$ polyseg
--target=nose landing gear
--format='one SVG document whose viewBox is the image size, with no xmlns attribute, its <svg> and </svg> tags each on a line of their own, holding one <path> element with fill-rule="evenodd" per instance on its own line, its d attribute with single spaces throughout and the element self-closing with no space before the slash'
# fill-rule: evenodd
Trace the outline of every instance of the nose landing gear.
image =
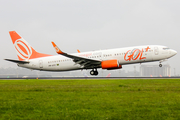
<svg viewBox="0 0 180 120">
<path fill-rule="evenodd" d="M 162 64 L 160 63 L 167 61 L 169 59 L 163 59 L 165 60 L 160 60 L 159 65 L 159 67 L 162 67 Z"/>
<path fill-rule="evenodd" d="M 97 69 L 92 69 L 90 72 L 91 75 L 96 75 L 94 76 L 98 75 L 98 73 Z"/>
</svg>

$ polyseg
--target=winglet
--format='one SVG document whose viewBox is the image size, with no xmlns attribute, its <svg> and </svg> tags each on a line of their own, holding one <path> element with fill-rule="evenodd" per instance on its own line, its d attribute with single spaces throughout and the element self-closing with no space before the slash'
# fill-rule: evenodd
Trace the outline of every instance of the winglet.
<svg viewBox="0 0 180 120">
<path fill-rule="evenodd" d="M 63 53 L 53 41 L 52 44 L 58 54 L 64 54 L 64 51 Z"/>
<path fill-rule="evenodd" d="M 78 53 L 80 53 L 80 51 L 81 50 L 77 49 Z"/>
</svg>

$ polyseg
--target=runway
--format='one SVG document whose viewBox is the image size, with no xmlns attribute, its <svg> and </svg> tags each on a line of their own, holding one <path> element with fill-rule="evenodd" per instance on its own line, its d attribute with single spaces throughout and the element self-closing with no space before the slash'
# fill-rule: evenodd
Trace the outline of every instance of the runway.
<svg viewBox="0 0 180 120">
<path fill-rule="evenodd" d="M 19 79 L 24 80 L 22 79 L 27 80 L 27 79 L 29 80 L 34 79 L 38 79 L 43 80 L 41 79 L 45 80 L 43 79 L 48 80 L 102 80 L 106 79 L 109 80 L 114 79 L 112 80 L 117 79 L 117 80 L 120 79 L 180 79 L 180 77 L 37 77 L 39 78 L 35 77 L 19 78 L 15 78 L 16 77 L 12 78 L 0 78 L 0 80 L 17 80 Z"/>
</svg>

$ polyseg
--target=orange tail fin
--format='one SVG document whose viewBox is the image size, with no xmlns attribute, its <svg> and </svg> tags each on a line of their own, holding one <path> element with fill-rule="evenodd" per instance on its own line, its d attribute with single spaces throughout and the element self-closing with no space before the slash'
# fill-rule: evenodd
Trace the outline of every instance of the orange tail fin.
<svg viewBox="0 0 180 120">
<path fill-rule="evenodd" d="M 29 44 L 28 42 L 27 42 L 19 35 L 14 31 L 10 31 L 9 33 L 11 37 L 13 43 L 17 53 L 17 55 L 19 59 L 19 60 L 23 61 L 21 60 L 26 60 L 38 58 L 43 57 L 51 56 L 51 55 L 39 53 L 34 50 Z"/>
</svg>

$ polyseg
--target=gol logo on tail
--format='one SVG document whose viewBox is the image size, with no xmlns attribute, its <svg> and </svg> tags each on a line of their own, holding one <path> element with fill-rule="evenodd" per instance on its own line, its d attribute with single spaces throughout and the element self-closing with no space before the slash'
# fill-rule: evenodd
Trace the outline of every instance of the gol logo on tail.
<svg viewBox="0 0 180 120">
<path fill-rule="evenodd" d="M 14 44 L 18 57 L 22 59 L 22 60 L 29 59 L 32 54 L 32 51 L 31 46 L 29 46 L 27 42 L 22 39 L 17 39 L 19 40 L 16 40 Z"/>
</svg>

